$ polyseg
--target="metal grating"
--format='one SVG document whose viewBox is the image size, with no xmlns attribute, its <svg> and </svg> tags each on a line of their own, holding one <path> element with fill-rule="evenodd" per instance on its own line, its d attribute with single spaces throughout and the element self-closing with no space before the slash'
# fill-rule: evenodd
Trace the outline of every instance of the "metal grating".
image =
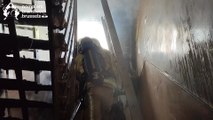
<svg viewBox="0 0 213 120">
<path fill-rule="evenodd" d="M 55 115 L 54 117 L 56 120 L 61 119 L 65 120 L 69 119 L 70 115 L 74 102 L 75 85 L 73 65 L 73 59 L 76 55 L 77 29 L 77 0 L 70 0 L 62 1 L 64 0 L 55 1 L 45 0 L 46 6 L 46 13 L 41 14 L 47 14 L 48 18 L 32 19 L 21 19 L 17 21 L 12 17 L 8 17 L 7 20 L 3 20 L 4 17 L 1 11 L 0 16 L 0 21 L 3 27 L 7 27 L 9 31 L 9 34 L 3 33 L 0 34 L 0 69 L 7 71 L 10 70 L 14 70 L 16 79 L 4 78 L 0 78 L 0 90 L 17 90 L 19 95 L 19 99 L 0 98 L 0 112 L 4 111 L 5 108 L 9 109 L 12 108 L 21 108 L 22 114 L 22 118 L 16 118 L 18 119 L 29 120 L 29 108 L 49 108 L 54 110 Z M 17 35 L 17 25 L 27 25 L 48 26 L 48 40 L 36 40 L 29 37 Z M 35 101 L 27 100 L 26 91 L 33 91 L 37 92 L 42 91 L 52 91 L 53 94 L 52 99 L 52 103 L 45 102 L 39 101 Z M 40 84 L 39 76 L 40 72 L 45 70 L 51 72 L 51 85 L 44 85 Z M 49 51 L 50 55 L 50 61 L 45 61 L 37 60 L 37 56 L 36 51 L 41 50 Z M 24 80 L 23 77 L 23 70 L 32 71 L 34 72 L 34 81 Z M 24 58 L 20 57 L 20 51 L 24 49 L 33 52 L 34 59 Z M 15 118 L 6 116 L 0 114 L 0 119 L 8 119 Z M 4 0 L 4 5 L 7 5 L 12 1 L 8 0 Z M 18 28 L 26 29 L 23 26 Z M 32 4 L 34 4 L 35 0 L 32 0 Z M 22 5 L 22 4 L 16 3 L 14 4 Z"/>
</svg>

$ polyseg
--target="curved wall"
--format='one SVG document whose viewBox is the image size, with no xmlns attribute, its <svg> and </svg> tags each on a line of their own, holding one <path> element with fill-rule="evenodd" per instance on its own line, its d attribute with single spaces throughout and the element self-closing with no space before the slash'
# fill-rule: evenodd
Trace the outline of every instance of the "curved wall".
<svg viewBox="0 0 213 120">
<path fill-rule="evenodd" d="M 213 1 L 211 0 L 141 0 L 140 12 L 138 14 L 136 41 L 136 51 L 138 71 L 141 77 L 141 91 L 142 109 L 145 119 L 149 120 L 153 120 L 157 119 L 162 120 L 169 120 L 173 119 L 182 120 L 212 120 L 213 118 L 213 61 Z"/>
<path fill-rule="evenodd" d="M 149 61 L 163 71 L 171 76 L 175 82 L 177 82 L 180 86 L 209 104 L 211 107 L 213 104 L 213 13 L 212 15 L 213 7 L 213 0 L 142 0 L 141 7 L 140 15 L 138 24 L 137 41 L 137 51 L 139 71 L 142 71 L 143 61 Z"/>
</svg>

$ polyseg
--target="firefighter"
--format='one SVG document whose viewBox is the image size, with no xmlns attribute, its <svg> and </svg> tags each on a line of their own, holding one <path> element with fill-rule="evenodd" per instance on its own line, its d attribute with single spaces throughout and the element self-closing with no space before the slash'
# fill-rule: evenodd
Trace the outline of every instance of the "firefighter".
<svg viewBox="0 0 213 120">
<path fill-rule="evenodd" d="M 85 119 L 89 120 L 88 119 L 88 118 L 96 120 L 124 120 L 125 118 L 123 112 L 121 112 L 120 118 L 111 116 L 113 111 L 119 107 L 121 103 L 117 104 L 118 102 L 117 95 L 116 97 L 115 92 L 117 87 L 116 82 L 116 73 L 117 75 L 116 69 L 115 60 L 112 54 L 109 51 L 102 49 L 98 40 L 86 37 L 82 39 L 80 44 L 79 47 L 79 51 L 77 56 L 75 60 L 76 61 L 77 79 L 79 80 L 80 86 L 80 90 L 79 94 L 83 94 L 86 93 L 86 98 L 85 103 L 89 104 L 87 105 L 89 106 L 85 108 Z"/>
</svg>

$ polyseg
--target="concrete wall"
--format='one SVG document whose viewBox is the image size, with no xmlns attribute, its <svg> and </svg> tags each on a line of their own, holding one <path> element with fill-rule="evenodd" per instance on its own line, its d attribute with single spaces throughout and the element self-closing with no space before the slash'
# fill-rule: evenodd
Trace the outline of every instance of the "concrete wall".
<svg viewBox="0 0 213 120">
<path fill-rule="evenodd" d="M 162 120 L 169 120 L 173 119 L 180 120 L 212 120 L 213 111 L 213 58 L 213 13 L 212 15 L 213 7 L 213 0 L 141 0 L 140 9 L 138 16 L 137 28 L 138 26 L 136 37 L 137 37 L 136 46 L 138 72 L 141 77 L 141 96 L 143 96 L 142 107 L 146 120 L 153 120 L 157 119 Z M 144 61 L 147 61 L 149 68 L 148 68 Z M 152 101 L 147 103 L 143 101 Z M 146 72 L 142 72 L 143 68 Z M 156 67 L 149 67 L 153 65 Z M 146 71 L 147 69 L 151 70 Z"/>
</svg>

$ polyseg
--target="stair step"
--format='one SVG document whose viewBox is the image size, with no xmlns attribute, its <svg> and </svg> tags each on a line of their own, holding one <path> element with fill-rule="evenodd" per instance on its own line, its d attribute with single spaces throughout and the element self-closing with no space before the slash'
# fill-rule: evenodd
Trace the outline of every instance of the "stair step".
<svg viewBox="0 0 213 120">
<path fill-rule="evenodd" d="M 1 120 L 22 120 L 22 119 L 14 117 L 3 117 L 5 118 L 1 118 Z"/>
<path fill-rule="evenodd" d="M 35 82 L 28 81 L 24 80 L 20 81 L 16 79 L 7 79 L 1 78 L 0 81 L 0 88 L 2 89 L 13 90 L 17 90 L 21 88 L 27 91 L 50 91 L 52 90 L 52 86 L 50 85 L 42 85 L 38 84 Z"/>
<path fill-rule="evenodd" d="M 24 100 L 26 101 L 15 99 L 0 99 L 0 107 L 20 107 L 35 108 L 49 108 L 53 107 L 53 104 L 51 103 L 44 102 L 34 101 Z"/>
<path fill-rule="evenodd" d="M 41 61 L 30 59 L 21 58 L 20 61 L 21 61 L 20 64 L 22 70 L 28 70 L 32 71 L 39 70 L 37 71 L 42 70 L 51 70 L 51 66 L 50 62 L 42 61 Z M 1 58 L 0 63 L 0 68 L 5 69 L 15 69 L 16 67 L 16 62 L 14 58 L 10 57 L 3 57 L 5 58 Z"/>
<path fill-rule="evenodd" d="M 49 47 L 49 41 L 45 40 L 47 41 L 43 40 L 38 40 L 27 37 L 17 36 L 16 38 L 12 37 L 11 35 L 7 34 L 0 34 L 0 50 L 3 51 L 8 51 L 13 50 L 15 46 L 18 46 L 13 42 L 15 38 L 16 39 L 18 42 L 19 40 L 19 48 L 22 49 L 38 49 L 47 50 L 51 49 Z"/>
</svg>

